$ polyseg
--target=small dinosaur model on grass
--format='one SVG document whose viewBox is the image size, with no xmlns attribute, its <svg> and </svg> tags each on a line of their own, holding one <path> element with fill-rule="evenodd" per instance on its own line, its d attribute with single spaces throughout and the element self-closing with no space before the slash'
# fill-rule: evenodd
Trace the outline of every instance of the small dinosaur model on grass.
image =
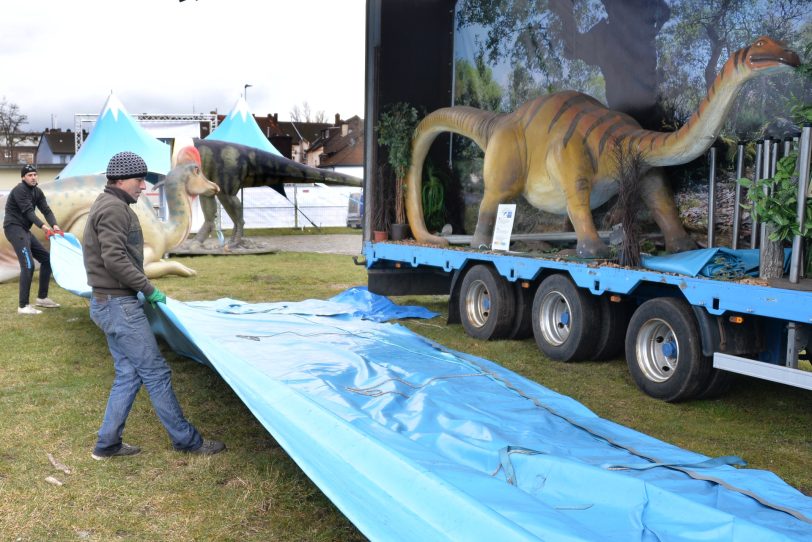
<svg viewBox="0 0 812 542">
<path fill-rule="evenodd" d="M 189 199 L 193 196 L 214 196 L 220 189 L 201 173 L 199 155 L 195 162 L 196 149 L 192 148 L 184 153 L 192 158 L 187 163 L 176 166 L 165 177 L 163 184 L 169 215 L 165 221 L 160 220 L 146 197 L 141 197 L 133 206 L 141 225 L 144 241 L 144 270 L 149 279 L 171 274 L 188 277 L 197 274 L 193 269 L 174 261 L 162 260 L 163 255 L 181 244 L 189 234 L 191 223 L 191 207 Z M 65 232 L 70 232 L 82 239 L 89 210 L 96 198 L 103 190 L 108 180 L 104 175 L 87 175 L 39 184 Z M 4 236 L 0 236 L 0 283 L 19 276 L 19 265 L 12 246 Z M 3 205 L 0 209 L 0 217 L 3 212 Z"/>
<path fill-rule="evenodd" d="M 239 246 L 242 240 L 244 224 L 242 205 L 237 195 L 241 188 L 269 186 L 284 196 L 284 183 L 310 183 L 315 182 L 337 185 L 361 186 L 361 179 L 329 170 L 314 168 L 253 147 L 214 140 L 193 139 L 191 144 L 199 151 L 202 170 L 205 176 L 220 187 L 217 197 L 234 224 L 233 234 L 229 243 L 230 247 Z M 200 200 L 205 222 L 195 237 L 195 242 L 202 243 L 212 234 L 216 213 L 216 203 L 213 196 L 202 196 Z M 178 152 L 175 158 L 174 163 L 182 163 L 189 160 L 185 153 Z"/>
<path fill-rule="evenodd" d="M 796 67 L 800 64 L 798 55 L 765 35 L 734 54 L 725 64 L 698 109 L 683 127 L 675 132 L 646 131 L 630 116 L 609 109 L 590 96 L 575 91 L 563 91 L 539 97 L 526 103 L 513 113 L 499 114 L 462 106 L 439 109 L 428 115 L 416 128 L 412 146 L 412 161 L 407 180 L 406 204 L 408 220 L 416 241 L 447 246 L 447 240 L 429 233 L 424 222 L 421 193 L 423 163 L 433 140 L 442 132 L 450 131 L 472 139 L 484 152 L 484 191 L 471 247 L 491 243 L 498 205 L 522 195 L 535 207 L 554 214 L 567 214 L 576 232 L 578 256 L 587 258 L 608 256 L 608 248 L 599 238 L 590 212 L 617 194 L 617 150 L 639 154 L 643 164 L 641 194 L 663 234 L 668 252 L 677 252 L 697 248 L 680 221 L 673 197 L 664 180 L 660 167 L 687 163 L 703 154 L 715 141 L 736 96 L 744 82 L 754 77 Z"/>
</svg>

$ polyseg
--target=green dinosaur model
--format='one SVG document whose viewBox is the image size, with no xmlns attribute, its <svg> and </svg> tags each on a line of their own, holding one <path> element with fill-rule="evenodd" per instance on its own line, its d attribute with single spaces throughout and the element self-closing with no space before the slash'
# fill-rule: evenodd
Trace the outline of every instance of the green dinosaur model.
<svg viewBox="0 0 812 542">
<path fill-rule="evenodd" d="M 199 152 L 202 170 L 205 176 L 220 187 L 220 192 L 216 196 L 235 225 L 229 246 L 238 246 L 242 241 L 244 225 L 242 205 L 236 194 L 242 188 L 269 186 L 284 196 L 284 183 L 317 183 L 357 186 L 362 186 L 361 180 L 351 176 L 329 170 L 315 168 L 249 146 L 212 140 L 193 139 L 192 144 Z M 202 243 L 212 234 L 216 213 L 216 203 L 213 196 L 201 196 L 200 201 L 205 221 L 195 237 L 195 242 Z M 179 153 L 175 158 L 175 163 L 182 163 L 191 159 L 184 153 Z"/>
</svg>

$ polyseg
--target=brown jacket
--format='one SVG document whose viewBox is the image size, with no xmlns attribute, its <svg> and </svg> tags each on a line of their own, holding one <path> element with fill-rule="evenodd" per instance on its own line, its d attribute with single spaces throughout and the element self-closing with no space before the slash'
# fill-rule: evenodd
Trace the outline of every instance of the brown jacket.
<svg viewBox="0 0 812 542">
<path fill-rule="evenodd" d="M 83 257 L 89 285 L 93 288 L 94 293 L 117 295 L 134 295 L 139 291 L 148 297 L 154 289 L 144 272 L 143 265 L 143 235 L 137 215 L 129 206 L 136 201 L 125 192 L 113 186 L 108 185 L 95 201 L 90 209 L 83 237 Z"/>
</svg>

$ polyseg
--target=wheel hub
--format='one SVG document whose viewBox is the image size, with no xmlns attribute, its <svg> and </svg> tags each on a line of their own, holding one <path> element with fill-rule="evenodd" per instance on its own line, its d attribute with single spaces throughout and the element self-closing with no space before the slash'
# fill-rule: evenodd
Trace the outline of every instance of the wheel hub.
<svg viewBox="0 0 812 542">
<path fill-rule="evenodd" d="M 568 338 L 571 331 L 571 309 L 565 296 L 557 291 L 551 291 L 545 295 L 541 302 L 540 311 L 540 330 L 545 340 L 550 344 L 554 346 L 561 346 Z"/>
<path fill-rule="evenodd" d="M 659 319 L 652 319 L 645 323 L 637 336 L 636 346 L 638 363 L 646 378 L 655 382 L 662 383 L 672 377 L 678 366 L 679 350 L 679 344 L 675 335 L 674 331 L 668 323 Z"/>
<path fill-rule="evenodd" d="M 465 301 L 466 312 L 470 323 L 477 327 L 484 327 L 490 315 L 491 304 L 490 293 L 483 281 L 477 281 L 472 284 L 467 293 Z"/>
</svg>

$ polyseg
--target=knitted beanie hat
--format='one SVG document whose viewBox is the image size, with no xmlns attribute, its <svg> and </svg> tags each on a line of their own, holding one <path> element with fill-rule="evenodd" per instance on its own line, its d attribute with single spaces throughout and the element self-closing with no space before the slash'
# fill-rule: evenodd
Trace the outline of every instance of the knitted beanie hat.
<svg viewBox="0 0 812 542">
<path fill-rule="evenodd" d="M 25 164 L 21 169 L 21 178 L 26 176 L 26 174 L 33 172 L 37 172 L 37 168 L 33 165 L 29 164 Z"/>
<path fill-rule="evenodd" d="M 114 155 L 110 160 L 107 167 L 106 174 L 108 181 L 113 181 L 146 177 L 148 171 L 145 161 L 138 155 L 129 151 L 124 151 Z"/>
</svg>

